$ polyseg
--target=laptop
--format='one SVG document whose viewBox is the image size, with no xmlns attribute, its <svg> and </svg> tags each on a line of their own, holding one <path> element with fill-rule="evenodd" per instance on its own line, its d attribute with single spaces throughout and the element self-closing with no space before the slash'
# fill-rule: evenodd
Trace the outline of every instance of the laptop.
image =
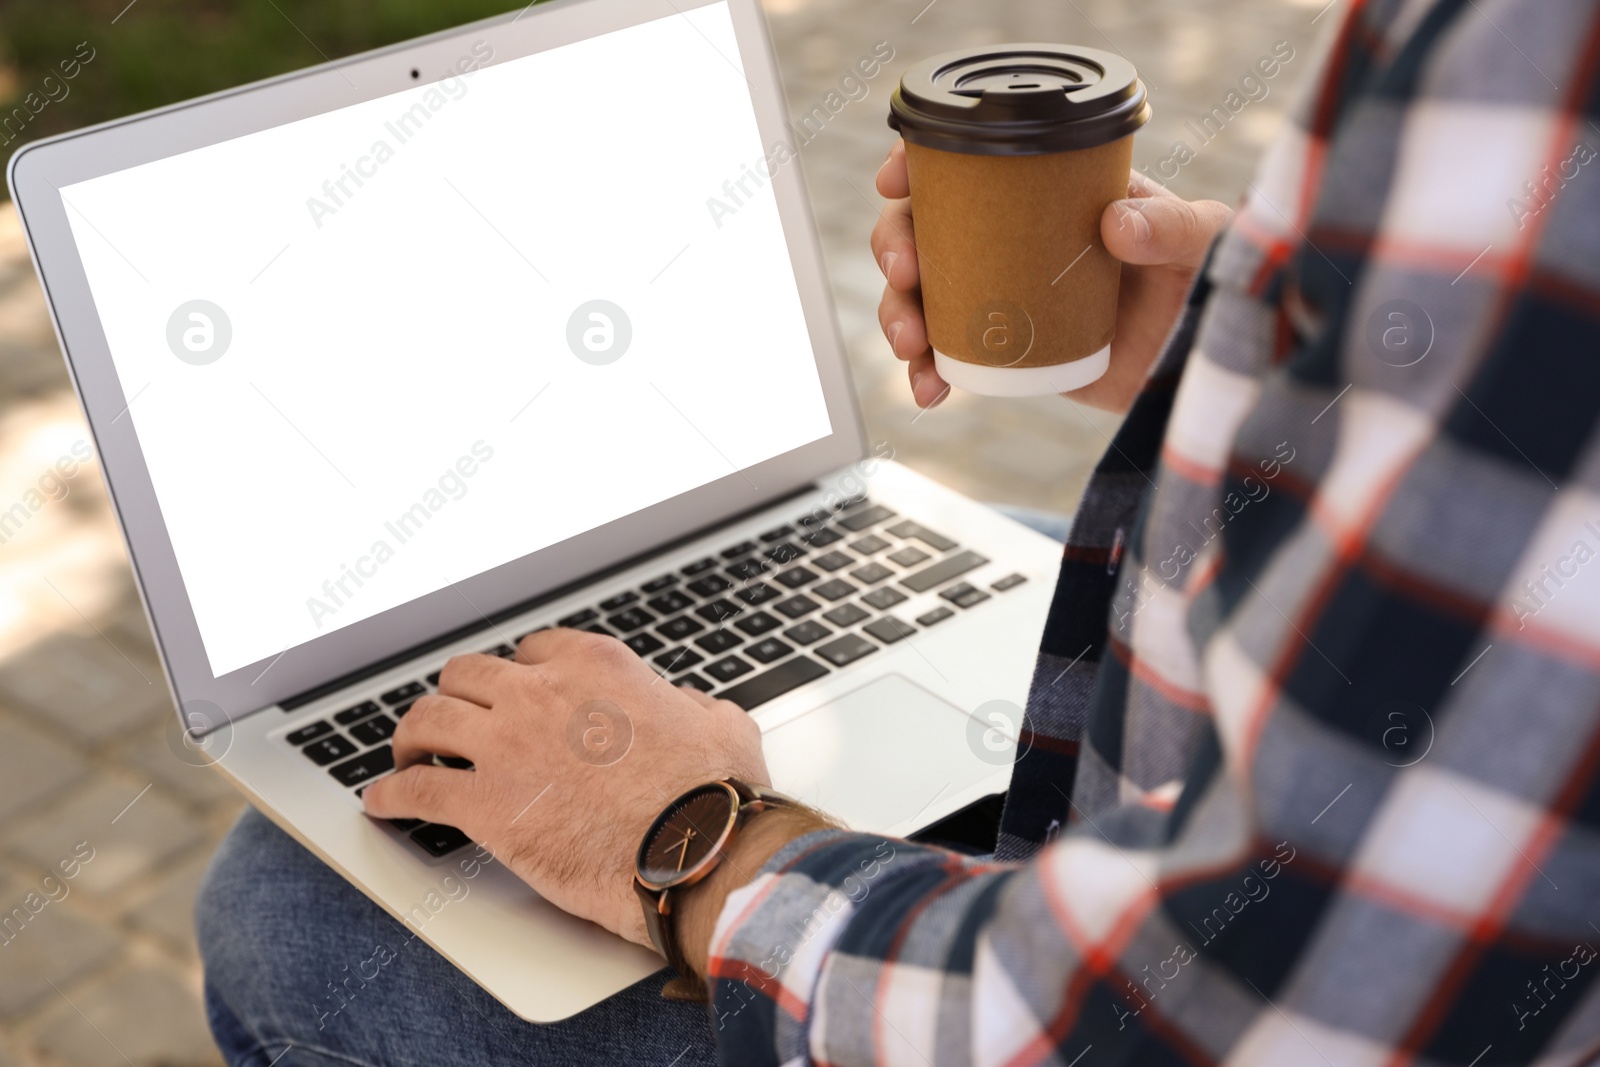
<svg viewBox="0 0 1600 1067">
<path fill-rule="evenodd" d="M 656 955 L 556 910 L 452 827 L 367 818 L 358 792 L 393 767 L 388 738 L 454 654 L 512 655 L 520 638 L 545 626 L 588 628 L 622 640 L 662 677 L 739 703 L 761 727 L 773 785 L 864 830 L 905 836 L 1006 789 L 1059 545 L 893 461 L 893 441 L 870 442 L 856 406 L 759 0 L 560 0 L 491 20 L 31 145 L 14 156 L 8 177 L 108 483 L 179 718 L 196 752 L 274 821 L 524 1020 L 564 1019 L 661 968 Z"/>
</svg>

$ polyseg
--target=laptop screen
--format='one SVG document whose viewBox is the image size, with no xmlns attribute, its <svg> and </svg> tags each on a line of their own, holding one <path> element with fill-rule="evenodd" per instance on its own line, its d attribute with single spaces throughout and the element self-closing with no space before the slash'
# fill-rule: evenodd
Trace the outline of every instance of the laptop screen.
<svg viewBox="0 0 1600 1067">
<path fill-rule="evenodd" d="M 183 577 L 213 674 L 222 675 L 830 435 L 830 422 L 727 4 L 715 4 L 501 64 L 480 41 L 444 80 L 65 187 L 60 191 L 125 397 Z"/>
</svg>

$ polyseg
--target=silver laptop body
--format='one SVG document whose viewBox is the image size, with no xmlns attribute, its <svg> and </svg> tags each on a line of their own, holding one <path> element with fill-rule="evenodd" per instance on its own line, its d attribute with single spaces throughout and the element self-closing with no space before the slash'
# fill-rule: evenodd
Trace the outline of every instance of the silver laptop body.
<svg viewBox="0 0 1600 1067">
<path fill-rule="evenodd" d="M 658 969 L 658 957 L 557 911 L 450 827 L 384 823 L 364 816 L 358 790 L 387 770 L 387 736 L 451 654 L 510 651 L 524 634 L 555 624 L 603 629 L 626 641 L 664 677 L 741 702 L 761 725 L 773 784 L 865 830 L 907 835 L 1004 788 L 1060 546 L 892 461 L 892 440 L 870 447 L 855 404 L 772 52 L 758 0 L 559 0 L 550 4 L 32 145 L 15 155 L 8 177 L 118 514 L 179 717 L 197 750 L 267 815 L 517 1014 L 536 1023 L 564 1019 Z"/>
</svg>

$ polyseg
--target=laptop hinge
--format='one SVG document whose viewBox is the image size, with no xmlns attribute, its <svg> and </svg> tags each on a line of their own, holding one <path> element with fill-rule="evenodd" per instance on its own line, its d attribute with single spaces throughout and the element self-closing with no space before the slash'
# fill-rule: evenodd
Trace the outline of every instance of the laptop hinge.
<svg viewBox="0 0 1600 1067">
<path fill-rule="evenodd" d="M 467 625 L 436 637 L 279 702 L 278 706 L 284 711 L 292 711 L 415 659 L 435 649 L 443 647 L 585 587 L 702 538 L 716 529 L 734 524 L 784 502 L 814 491 L 814 482 L 777 496 L 715 523 L 706 525 L 679 538 L 579 578 L 560 587 L 488 615 L 487 620 Z"/>
</svg>

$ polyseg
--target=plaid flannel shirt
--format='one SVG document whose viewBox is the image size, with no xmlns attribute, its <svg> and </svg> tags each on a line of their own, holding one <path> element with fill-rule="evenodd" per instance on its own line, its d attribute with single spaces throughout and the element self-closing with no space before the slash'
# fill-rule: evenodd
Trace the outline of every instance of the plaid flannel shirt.
<svg viewBox="0 0 1600 1067">
<path fill-rule="evenodd" d="M 794 841 L 726 904 L 713 945 L 713 1009 L 727 1064 L 1424 1064 L 1595 1063 L 1600 1054 L 1600 434 L 1600 125 L 1600 8 L 1590 0 L 1357 0 L 1343 12 L 1309 95 L 1272 149 L 1079 508 L 1045 633 L 995 862 L 856 833 L 824 832 Z"/>
</svg>

